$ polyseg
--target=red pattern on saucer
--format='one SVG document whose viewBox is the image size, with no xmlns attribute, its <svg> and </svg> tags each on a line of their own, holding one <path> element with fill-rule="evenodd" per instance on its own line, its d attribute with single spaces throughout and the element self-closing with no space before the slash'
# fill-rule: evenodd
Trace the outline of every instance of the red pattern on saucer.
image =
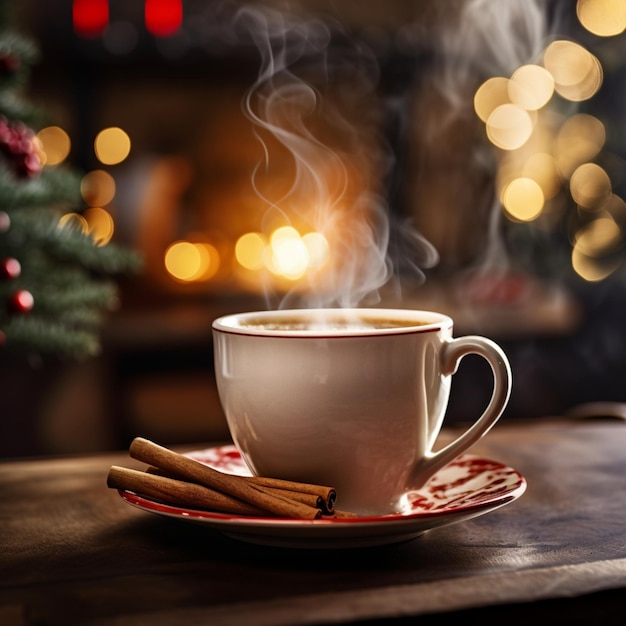
<svg viewBox="0 0 626 626">
<path fill-rule="evenodd" d="M 459 457 L 434 475 L 424 488 L 407 493 L 408 510 L 402 513 L 379 516 L 366 516 L 343 518 L 325 518 L 314 520 L 242 516 L 172 506 L 120 489 L 119 494 L 128 503 L 145 511 L 185 520 L 204 523 L 229 536 L 246 542 L 283 547 L 328 548 L 359 547 L 388 544 L 412 539 L 432 529 L 480 516 L 516 500 L 525 492 L 528 483 L 520 472 L 499 462 L 468 454 Z M 235 445 L 225 445 L 192 452 L 187 455 L 220 471 L 238 475 L 251 475 Z"/>
</svg>

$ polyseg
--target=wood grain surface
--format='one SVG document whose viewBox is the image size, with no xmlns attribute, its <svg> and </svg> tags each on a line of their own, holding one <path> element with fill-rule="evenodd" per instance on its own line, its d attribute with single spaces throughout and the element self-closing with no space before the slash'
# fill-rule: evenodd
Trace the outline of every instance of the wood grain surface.
<svg viewBox="0 0 626 626">
<path fill-rule="evenodd" d="M 587 611 L 599 623 L 621 623 L 614 607 L 623 605 L 626 583 L 626 422 L 549 419 L 498 425 L 471 451 L 508 464 L 521 472 L 528 480 L 528 490 L 518 501 L 482 517 L 429 532 L 409 542 L 377 548 L 325 551 L 261 547 L 235 541 L 203 526 L 157 516 L 131 507 L 105 485 L 109 466 L 143 467 L 124 452 L 83 457 L 0 462 L 0 625 L 147 624 L 323 624 L 402 621 L 421 616 L 420 623 L 430 623 L 444 614 L 479 617 L 485 623 L 519 624 L 543 617 L 553 623 L 583 623 Z"/>
</svg>

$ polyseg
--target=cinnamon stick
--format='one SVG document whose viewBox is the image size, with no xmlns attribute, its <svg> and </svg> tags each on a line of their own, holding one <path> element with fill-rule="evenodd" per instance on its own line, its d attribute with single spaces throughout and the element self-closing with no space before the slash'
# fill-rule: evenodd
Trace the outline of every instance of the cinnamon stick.
<svg viewBox="0 0 626 626">
<path fill-rule="evenodd" d="M 292 493 L 297 492 L 311 494 L 317 494 L 321 499 L 324 514 L 332 514 L 334 510 L 336 498 L 336 490 L 332 487 L 274 478 L 257 476 L 245 477 L 250 483 L 268 488 L 288 491 Z"/>
<path fill-rule="evenodd" d="M 241 476 L 243 480 L 259 487 L 264 491 L 281 495 L 316 508 L 321 509 L 323 515 L 329 515 L 333 513 L 336 499 L 336 492 L 334 488 L 312 484 L 304 483 L 272 478 L 253 476 Z M 147 468 L 146 472 L 153 474 L 175 478 L 181 478 L 181 476 L 165 470 L 161 468 L 152 466 Z"/>
<path fill-rule="evenodd" d="M 312 506 L 291 499 L 282 494 L 268 491 L 266 488 L 249 483 L 242 477 L 223 473 L 193 459 L 170 450 L 146 439 L 139 437 L 133 440 L 129 450 L 132 458 L 160 468 L 196 483 L 236 498 L 274 515 L 282 517 L 305 519 L 316 519 L 321 517 L 321 510 Z"/>
<path fill-rule="evenodd" d="M 252 515 L 263 516 L 267 513 L 259 508 L 230 496 L 195 483 L 189 483 L 171 478 L 132 469 L 116 466 L 112 466 L 107 477 L 107 485 L 112 488 L 128 490 L 158 500 L 167 504 L 239 515 Z"/>
</svg>

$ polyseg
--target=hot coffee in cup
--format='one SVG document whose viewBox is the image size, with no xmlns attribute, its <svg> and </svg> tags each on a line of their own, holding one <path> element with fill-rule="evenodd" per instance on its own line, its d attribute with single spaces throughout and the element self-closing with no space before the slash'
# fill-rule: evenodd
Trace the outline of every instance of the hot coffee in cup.
<svg viewBox="0 0 626 626">
<path fill-rule="evenodd" d="M 337 507 L 363 515 L 379 515 L 402 511 L 406 492 L 423 486 L 429 478 L 485 435 L 500 417 L 508 401 L 512 383 L 509 362 L 500 347 L 488 338 L 472 335 L 453 338 L 453 319 L 441 313 L 398 309 L 302 309 L 234 314 L 217 319 L 213 324 L 216 375 L 218 390 L 234 443 L 254 474 L 333 486 L 337 492 Z M 451 378 L 463 356 L 476 353 L 488 361 L 493 372 L 493 392 L 488 405 L 468 429 L 440 450 L 436 445 L 448 403 Z"/>
</svg>

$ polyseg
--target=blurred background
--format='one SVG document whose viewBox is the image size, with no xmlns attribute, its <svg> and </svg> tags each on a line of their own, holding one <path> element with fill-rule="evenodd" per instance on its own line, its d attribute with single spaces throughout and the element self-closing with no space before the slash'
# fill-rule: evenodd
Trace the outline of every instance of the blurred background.
<svg viewBox="0 0 626 626">
<path fill-rule="evenodd" d="M 228 434 L 213 381 L 211 320 L 228 312 L 284 306 L 394 306 L 440 310 L 454 316 L 456 334 L 481 333 L 499 341 L 511 359 L 515 386 L 504 419 L 541 418 L 589 401 L 625 401 L 626 347 L 624 240 L 626 229 L 626 6 L 617 0 L 506 0 L 358 1 L 230 2 L 207 0 L 20 0 L 16 28 L 35 41 L 41 53 L 24 90 L 30 100 L 47 111 L 51 123 L 37 130 L 48 169 L 71 165 L 81 172 L 81 204 L 72 215 L 101 247 L 116 243 L 141 254 L 142 272 L 120 278 L 119 306 L 106 320 L 99 354 L 83 360 L 32 357 L 18 365 L 3 359 L 0 457 L 123 449 L 139 434 L 166 444 L 227 440 Z M 454 421 L 473 420 L 487 400 L 490 375 L 480 359 L 466 358 L 454 380 L 449 418 Z"/>
</svg>

